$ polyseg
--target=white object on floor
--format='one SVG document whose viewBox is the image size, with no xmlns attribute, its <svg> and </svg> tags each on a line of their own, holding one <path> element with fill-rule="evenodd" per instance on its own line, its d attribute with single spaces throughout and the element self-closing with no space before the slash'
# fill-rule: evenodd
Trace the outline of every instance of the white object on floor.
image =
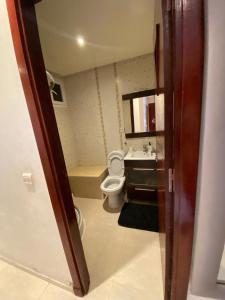
<svg viewBox="0 0 225 300">
<path fill-rule="evenodd" d="M 85 228 L 85 221 L 82 214 L 80 209 L 75 205 L 74 206 L 76 216 L 79 229 L 81 237 L 82 240 L 84 234 Z M 74 203 L 75 198 L 73 194 L 72 193 L 73 203 Z"/>
<path fill-rule="evenodd" d="M 114 209 L 118 208 L 122 205 L 123 201 L 123 195 L 122 191 L 125 180 L 124 173 L 124 155 L 125 155 L 123 151 L 119 150 L 120 151 L 112 151 L 108 156 L 108 168 L 109 174 L 106 178 L 102 183 L 100 187 L 104 194 L 108 196 L 108 204 L 110 208 Z"/>
</svg>

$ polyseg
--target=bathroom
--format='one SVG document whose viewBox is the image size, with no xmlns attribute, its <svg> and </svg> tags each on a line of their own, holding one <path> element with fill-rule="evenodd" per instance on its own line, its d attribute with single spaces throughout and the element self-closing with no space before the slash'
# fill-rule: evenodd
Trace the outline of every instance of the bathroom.
<svg viewBox="0 0 225 300">
<path fill-rule="evenodd" d="M 0 184 L 0 299 L 21 300 L 70 300 L 81 299 L 102 300 L 177 299 L 182 300 L 225 299 L 224 200 L 225 191 L 223 158 L 224 152 L 224 85 L 224 53 L 225 45 L 223 35 L 225 5 L 223 0 L 180 0 L 163 0 L 161 9 L 158 0 L 90 1 L 82 0 L 0 0 L 0 45 L 1 99 L 0 122 L 0 162 L 2 173 Z M 163 25 L 158 13 L 163 10 Z"/>
<path fill-rule="evenodd" d="M 162 68 L 162 21 L 160 1 L 143 1 L 141 6 L 133 1 L 123 5 L 119 2 L 105 4 L 98 2 L 104 12 L 104 18 L 98 20 L 98 10 L 93 6 L 93 10 L 86 11 L 86 2 L 76 1 L 67 5 L 49 0 L 38 3 L 36 9 L 38 26 L 48 81 L 72 193 L 91 282 L 90 291 L 93 292 L 101 286 L 107 289 L 109 284 L 116 287 L 133 287 L 132 292 L 140 291 L 143 299 L 149 294 L 151 299 L 163 299 L 163 255 L 161 249 L 159 232 L 163 227 L 163 205 L 159 205 L 164 196 L 163 173 L 164 149 L 164 106 L 163 83 L 156 68 Z M 128 23 L 129 18 L 133 20 L 132 29 Z M 113 29 L 108 35 L 109 25 Z M 134 29 L 136 33 L 135 42 L 133 34 Z M 103 32 L 103 21 L 106 27 Z M 75 13 L 77 6 L 80 11 Z M 140 39 L 140 32 L 144 33 Z M 95 33 L 101 33 L 100 37 Z"/>
</svg>

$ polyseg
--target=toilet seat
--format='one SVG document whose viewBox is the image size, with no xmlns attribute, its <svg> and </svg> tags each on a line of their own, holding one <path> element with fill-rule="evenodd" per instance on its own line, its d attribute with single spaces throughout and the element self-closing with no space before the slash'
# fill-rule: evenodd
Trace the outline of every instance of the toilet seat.
<svg viewBox="0 0 225 300">
<path fill-rule="evenodd" d="M 108 156 L 108 168 L 109 174 L 110 176 L 123 177 L 124 175 L 124 152 L 119 150 L 120 151 L 112 151 Z"/>
<path fill-rule="evenodd" d="M 125 181 L 125 177 L 107 176 L 103 182 L 101 184 L 101 190 L 106 193 L 115 192 L 121 190 L 123 186 Z"/>
<path fill-rule="evenodd" d="M 108 168 L 109 174 L 101 184 L 100 187 L 103 193 L 107 196 L 108 200 L 108 203 L 109 207 L 115 209 L 115 208 L 119 208 L 123 202 L 123 186 L 125 181 L 124 172 L 124 152 L 120 150 L 118 151 L 112 151 L 108 156 Z"/>
</svg>

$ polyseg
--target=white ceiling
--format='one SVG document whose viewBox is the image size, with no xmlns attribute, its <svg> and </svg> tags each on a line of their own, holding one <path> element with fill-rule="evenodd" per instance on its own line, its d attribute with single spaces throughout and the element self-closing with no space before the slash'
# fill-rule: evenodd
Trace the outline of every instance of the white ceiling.
<svg viewBox="0 0 225 300">
<path fill-rule="evenodd" d="M 85 70 L 149 53 L 154 52 L 154 44 L 153 40 L 155 24 L 154 20 L 155 14 L 155 0 L 42 0 L 36 7 L 39 30 L 45 63 L 48 70 L 63 76 L 79 72 Z M 77 36 L 83 36 L 86 41 L 86 45 L 82 48 L 78 46 L 76 40 Z"/>
</svg>

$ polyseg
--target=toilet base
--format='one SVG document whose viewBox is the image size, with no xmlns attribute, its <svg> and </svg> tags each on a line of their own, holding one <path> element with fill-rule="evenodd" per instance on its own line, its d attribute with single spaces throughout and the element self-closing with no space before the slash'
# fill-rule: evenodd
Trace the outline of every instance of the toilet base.
<svg viewBox="0 0 225 300">
<path fill-rule="evenodd" d="M 117 209 L 121 207 L 124 201 L 123 200 L 123 193 L 120 193 L 120 194 L 109 196 L 108 197 L 108 206 L 113 209 Z"/>
</svg>

